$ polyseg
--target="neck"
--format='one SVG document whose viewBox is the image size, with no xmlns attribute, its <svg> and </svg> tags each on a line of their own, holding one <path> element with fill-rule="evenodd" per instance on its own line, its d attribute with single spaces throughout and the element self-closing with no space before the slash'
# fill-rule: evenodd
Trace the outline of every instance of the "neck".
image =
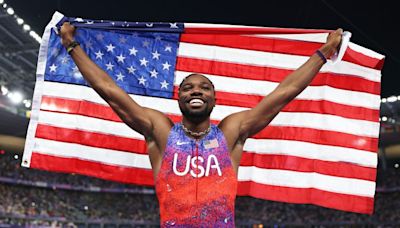
<svg viewBox="0 0 400 228">
<path fill-rule="evenodd" d="M 199 122 L 190 120 L 184 117 L 183 116 L 182 122 L 183 126 L 189 130 L 195 133 L 204 132 L 208 130 L 206 129 L 209 129 L 211 123 L 210 118 L 200 121 Z M 203 136 L 196 137 L 192 135 L 188 135 L 195 138 L 200 138 Z"/>
</svg>

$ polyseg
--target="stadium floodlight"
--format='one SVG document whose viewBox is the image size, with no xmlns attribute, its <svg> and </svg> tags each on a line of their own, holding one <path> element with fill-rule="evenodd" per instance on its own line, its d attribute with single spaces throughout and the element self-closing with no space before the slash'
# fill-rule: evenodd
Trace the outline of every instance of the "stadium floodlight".
<svg viewBox="0 0 400 228">
<path fill-rule="evenodd" d="M 31 100 L 23 100 L 23 104 L 24 104 L 26 108 L 30 108 L 31 106 Z"/>
<path fill-rule="evenodd" d="M 391 96 L 387 98 L 388 103 L 389 102 L 393 102 L 397 101 L 397 96 Z"/>
<path fill-rule="evenodd" d="M 0 0 L 0 4 L 3 4 L 4 2 L 4 0 Z"/>
<path fill-rule="evenodd" d="M 3 8 L 7 8 L 7 4 L 5 2 L 3 5 Z"/>
<path fill-rule="evenodd" d="M 23 30 L 26 31 L 30 31 L 31 27 L 27 24 L 24 24 L 23 26 Z"/>
<path fill-rule="evenodd" d="M 21 102 L 23 99 L 23 97 L 21 93 L 19 92 L 10 92 L 12 93 L 8 93 L 8 95 L 7 95 L 13 103 L 17 104 L 21 103 Z"/>
<path fill-rule="evenodd" d="M 15 12 L 13 8 L 9 7 L 9 9 L 8 7 L 6 11 L 9 15 L 13 15 Z"/>
<path fill-rule="evenodd" d="M 395 164 L 394 165 L 395 168 L 399 168 L 399 164 L 397 163 Z"/>
<path fill-rule="evenodd" d="M 41 37 L 34 31 L 32 29 L 29 33 L 30 36 L 34 38 L 37 42 L 41 43 L 41 39 L 42 41 Z"/>
<path fill-rule="evenodd" d="M 387 99 L 386 98 L 382 98 L 381 101 L 382 103 L 386 103 L 387 101 Z"/>
<path fill-rule="evenodd" d="M 387 117 L 385 116 L 383 116 L 382 119 L 382 121 L 387 121 Z"/>
<path fill-rule="evenodd" d="M 6 95 L 8 92 L 8 88 L 6 86 L 2 85 L 0 86 L 2 87 L 0 87 L 2 95 Z"/>
<path fill-rule="evenodd" d="M 18 25 L 22 25 L 24 22 L 25 21 L 21 18 L 17 17 L 16 20 L 18 24 Z"/>
</svg>

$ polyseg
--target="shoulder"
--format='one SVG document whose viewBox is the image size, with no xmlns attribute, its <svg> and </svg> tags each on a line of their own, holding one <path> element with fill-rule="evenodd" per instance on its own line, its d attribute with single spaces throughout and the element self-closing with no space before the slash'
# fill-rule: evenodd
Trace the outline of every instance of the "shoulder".
<svg viewBox="0 0 400 228">
<path fill-rule="evenodd" d="M 144 114 L 148 116 L 150 118 L 152 125 L 152 134 L 153 136 L 158 135 L 168 135 L 170 130 L 173 126 L 174 124 L 170 118 L 165 114 L 157 110 L 149 108 L 144 107 Z"/>
<path fill-rule="evenodd" d="M 247 112 L 248 111 L 241 111 L 243 112 L 234 113 L 226 117 L 218 124 L 218 128 L 222 131 L 226 139 L 229 146 L 231 147 L 243 138 L 241 131 L 241 125 L 246 116 Z"/>
</svg>

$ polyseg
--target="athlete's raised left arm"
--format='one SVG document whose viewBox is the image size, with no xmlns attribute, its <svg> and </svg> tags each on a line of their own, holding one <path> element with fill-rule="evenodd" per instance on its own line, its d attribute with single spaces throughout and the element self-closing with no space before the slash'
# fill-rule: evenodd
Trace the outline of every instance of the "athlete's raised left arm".
<svg viewBox="0 0 400 228">
<path fill-rule="evenodd" d="M 220 127 L 224 132 L 231 147 L 235 147 L 235 144 L 239 141 L 244 143 L 245 139 L 255 134 L 267 126 L 272 120 L 282 109 L 282 108 L 292 100 L 308 86 L 324 64 L 323 57 L 315 53 L 301 66 L 296 70 L 287 76 L 271 93 L 264 97 L 262 101 L 255 107 L 253 109 L 233 114 L 224 119 L 220 124 Z M 320 54 L 322 54 L 328 59 L 337 49 L 341 41 L 343 30 L 341 29 L 337 29 L 328 36 L 326 43 L 319 48 Z"/>
</svg>

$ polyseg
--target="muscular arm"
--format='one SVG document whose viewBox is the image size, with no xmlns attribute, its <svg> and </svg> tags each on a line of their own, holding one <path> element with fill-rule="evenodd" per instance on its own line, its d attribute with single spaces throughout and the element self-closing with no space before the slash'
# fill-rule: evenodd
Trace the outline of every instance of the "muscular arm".
<svg viewBox="0 0 400 228">
<path fill-rule="evenodd" d="M 226 118 L 220 123 L 220 127 L 224 132 L 231 150 L 233 159 L 240 161 L 241 151 L 245 140 L 250 136 L 255 134 L 267 126 L 272 120 L 281 110 L 282 108 L 292 100 L 308 86 L 324 64 L 323 60 L 316 54 L 314 54 L 301 66 L 296 70 L 287 76 L 271 93 L 264 97 L 262 101 L 257 106 L 250 110 L 237 113 L 231 115 Z M 338 29 L 329 36 L 327 41 L 319 50 L 327 57 L 331 56 L 335 51 L 341 40 L 342 29 Z"/>
</svg>

